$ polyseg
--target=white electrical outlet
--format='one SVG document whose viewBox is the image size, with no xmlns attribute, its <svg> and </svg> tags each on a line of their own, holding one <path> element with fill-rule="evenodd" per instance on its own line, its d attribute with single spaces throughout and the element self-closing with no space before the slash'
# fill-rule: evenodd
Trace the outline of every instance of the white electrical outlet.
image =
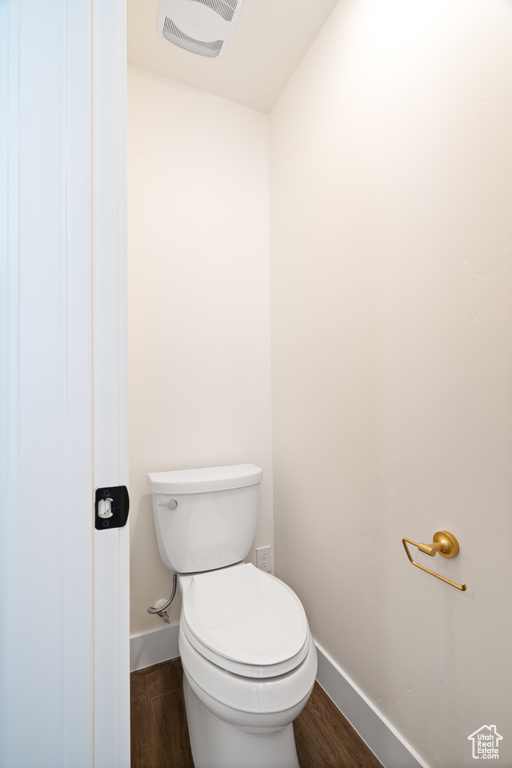
<svg viewBox="0 0 512 768">
<path fill-rule="evenodd" d="M 271 546 L 262 547 L 256 548 L 256 562 L 257 568 L 267 572 L 271 572 L 272 565 L 271 560 Z"/>
</svg>

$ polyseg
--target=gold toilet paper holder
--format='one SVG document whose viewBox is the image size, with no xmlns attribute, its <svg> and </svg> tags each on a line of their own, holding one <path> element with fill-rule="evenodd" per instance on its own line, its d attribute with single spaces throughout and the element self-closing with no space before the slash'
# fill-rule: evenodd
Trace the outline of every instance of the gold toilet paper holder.
<svg viewBox="0 0 512 768">
<path fill-rule="evenodd" d="M 414 561 L 411 555 L 407 544 L 411 544 L 417 547 L 420 551 L 433 557 L 438 553 L 447 558 L 455 557 L 459 552 L 459 545 L 455 536 L 447 531 L 439 531 L 434 534 L 432 544 L 424 544 L 405 538 L 401 539 L 410 562 L 415 566 L 421 569 L 461 591 L 466 591 L 467 587 L 464 582 L 460 585 L 438 574 Z"/>
</svg>

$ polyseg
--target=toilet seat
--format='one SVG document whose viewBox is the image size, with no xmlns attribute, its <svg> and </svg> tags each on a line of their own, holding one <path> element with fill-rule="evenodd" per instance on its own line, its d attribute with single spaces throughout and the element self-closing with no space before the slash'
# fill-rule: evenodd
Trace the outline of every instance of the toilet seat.
<svg viewBox="0 0 512 768">
<path fill-rule="evenodd" d="M 302 604 L 293 591 L 278 579 L 250 564 L 241 563 L 224 569 L 180 577 L 183 591 L 183 604 L 180 629 L 193 647 L 205 658 L 219 667 L 243 677 L 269 678 L 285 674 L 296 668 L 306 657 L 310 647 L 308 624 Z"/>
<path fill-rule="evenodd" d="M 307 654 L 303 661 L 287 674 L 263 679 L 257 679 L 232 673 L 211 662 L 199 653 L 185 635 L 180 624 L 179 645 L 184 674 L 200 699 L 221 718 L 245 726 L 279 726 L 284 724 L 274 717 L 278 713 L 290 722 L 297 715 L 292 712 L 297 707 L 302 709 L 313 688 L 317 667 L 316 649 L 308 629 Z M 246 717 L 249 713 L 258 714 L 258 718 L 270 716 L 270 720 L 258 723 Z M 213 702 L 217 702 L 224 708 L 222 713 L 213 707 Z"/>
</svg>

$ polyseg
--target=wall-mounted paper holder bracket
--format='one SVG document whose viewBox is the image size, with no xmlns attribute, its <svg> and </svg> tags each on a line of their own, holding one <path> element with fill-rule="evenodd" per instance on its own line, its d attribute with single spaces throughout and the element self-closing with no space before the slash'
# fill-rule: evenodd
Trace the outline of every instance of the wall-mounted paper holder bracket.
<svg viewBox="0 0 512 768">
<path fill-rule="evenodd" d="M 432 544 L 424 544 L 405 538 L 401 539 L 409 560 L 413 565 L 430 574 L 461 591 L 466 591 L 467 587 L 464 582 L 460 585 L 450 580 L 414 561 L 411 555 L 407 544 L 411 544 L 417 547 L 420 551 L 433 557 L 438 553 L 447 558 L 455 557 L 459 552 L 459 545 L 455 536 L 447 531 L 439 531 L 434 534 Z"/>
</svg>

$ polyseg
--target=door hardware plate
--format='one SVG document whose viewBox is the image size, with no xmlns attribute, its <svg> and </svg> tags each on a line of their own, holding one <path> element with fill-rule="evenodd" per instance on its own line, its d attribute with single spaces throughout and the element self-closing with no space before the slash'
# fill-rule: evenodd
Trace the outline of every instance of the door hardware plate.
<svg viewBox="0 0 512 768">
<path fill-rule="evenodd" d="M 114 528 L 124 527 L 127 521 L 129 512 L 129 496 L 127 486 L 108 486 L 110 487 L 98 488 L 95 492 L 95 528 L 98 530 L 108 530 Z M 109 509 L 111 514 L 107 517 L 100 515 L 101 509 L 105 507 L 100 502 L 110 501 Z"/>
</svg>

